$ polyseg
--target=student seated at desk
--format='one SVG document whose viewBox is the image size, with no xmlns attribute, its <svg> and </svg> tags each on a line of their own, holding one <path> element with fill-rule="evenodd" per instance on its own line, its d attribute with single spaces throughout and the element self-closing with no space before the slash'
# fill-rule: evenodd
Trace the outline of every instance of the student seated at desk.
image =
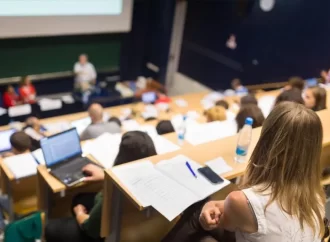
<svg viewBox="0 0 330 242">
<path fill-rule="evenodd" d="M 241 80 L 237 78 L 235 79 L 233 79 L 231 83 L 232 88 L 237 94 L 244 93 L 248 93 L 248 89 L 242 85 Z"/>
<path fill-rule="evenodd" d="M 227 120 L 227 116 L 225 108 L 224 108 L 220 106 L 214 106 L 206 111 L 205 113 L 207 120 L 207 122 L 219 121 L 223 121 Z"/>
<path fill-rule="evenodd" d="M 202 209 L 197 209 L 178 223 L 164 241 L 177 242 L 209 241 L 264 242 L 282 242 L 286 241 L 297 242 L 320 242 L 325 232 L 325 226 L 323 220 L 325 213 L 325 195 L 321 186 L 320 175 L 320 161 L 322 146 L 322 124 L 317 114 L 302 105 L 290 102 L 285 102 L 276 106 L 265 121 L 259 140 L 250 158 L 243 181 L 243 190 L 230 193 L 224 201 L 210 201 L 205 204 Z M 224 234 L 219 233 L 224 229 L 235 234 L 236 239 L 223 238 Z M 219 237 L 214 237 L 214 232 L 218 232 Z"/>
<path fill-rule="evenodd" d="M 4 154 L 3 153 L 3 157 L 7 157 L 21 154 L 28 153 L 31 151 L 31 145 L 32 147 L 31 139 L 25 132 L 19 131 L 21 132 L 17 132 L 11 135 L 10 139 L 11 147 L 12 145 L 12 149 L 11 151 Z"/>
<path fill-rule="evenodd" d="M 80 194 L 74 199 L 72 205 L 75 218 L 67 218 L 52 220 L 50 220 L 46 227 L 45 233 L 46 241 L 51 242 L 97 242 L 102 241 L 100 237 L 102 210 L 103 197 L 102 193 L 94 194 L 96 193 L 91 193 L 87 194 Z M 146 158 L 152 156 L 157 155 L 153 141 L 146 133 L 139 131 L 131 131 L 124 134 L 121 141 L 119 151 L 115 161 L 114 165 L 119 165 L 140 159 Z M 88 165 L 82 169 L 87 174 L 86 181 L 91 182 L 100 181 L 104 180 L 104 170 L 94 165 Z"/>
<path fill-rule="evenodd" d="M 302 99 L 302 94 L 301 90 L 296 88 L 292 88 L 292 89 L 284 91 L 276 98 L 275 102 L 275 106 L 284 101 L 294 102 L 305 105 L 303 97 Z"/>
<path fill-rule="evenodd" d="M 311 109 L 314 111 L 318 111 L 326 109 L 326 104 L 327 94 L 325 89 L 321 87 L 317 86 L 313 87 L 311 87 L 307 89 L 306 90 L 303 96 L 304 96 L 305 105 L 306 107 Z"/>
<path fill-rule="evenodd" d="M 240 103 L 241 107 L 243 105 L 251 104 L 258 105 L 258 102 L 254 95 L 249 94 L 245 96 L 244 96 L 240 99 Z"/>
<path fill-rule="evenodd" d="M 301 77 L 297 77 L 297 76 L 295 77 L 291 77 L 288 81 L 288 85 L 284 87 L 284 90 L 288 90 L 296 88 L 296 89 L 300 90 L 301 93 L 304 90 L 305 86 L 305 82 Z"/>
<path fill-rule="evenodd" d="M 169 133 L 175 132 L 174 128 L 171 122 L 172 121 L 166 120 L 162 120 L 160 121 L 159 121 L 156 127 L 156 132 L 157 130 L 158 135 L 161 135 Z"/>
<path fill-rule="evenodd" d="M 245 121 L 247 117 L 251 117 L 253 119 L 253 123 L 252 127 L 255 128 L 262 126 L 263 123 L 265 119 L 263 114 L 261 110 L 257 105 L 252 104 L 249 104 L 241 106 L 240 110 L 237 115 L 236 118 L 238 132 L 242 129 L 245 123 Z"/>
<path fill-rule="evenodd" d="M 4 107 L 7 108 L 15 106 L 21 104 L 21 102 L 20 98 L 16 92 L 15 91 L 14 87 L 10 85 L 8 85 L 6 91 L 3 95 L 3 99 Z"/>
<path fill-rule="evenodd" d="M 94 103 L 89 107 L 88 112 L 92 122 L 83 132 L 80 137 L 81 141 L 85 140 L 92 139 L 96 138 L 106 132 L 114 134 L 115 133 L 121 133 L 121 129 L 119 125 L 117 123 L 113 122 L 104 122 L 103 119 L 103 108 L 100 104 Z"/>
<path fill-rule="evenodd" d="M 32 84 L 29 76 L 24 76 L 26 77 L 22 77 L 19 90 L 19 94 L 23 102 L 28 104 L 32 104 L 36 102 L 36 91 L 33 85 Z"/>
</svg>

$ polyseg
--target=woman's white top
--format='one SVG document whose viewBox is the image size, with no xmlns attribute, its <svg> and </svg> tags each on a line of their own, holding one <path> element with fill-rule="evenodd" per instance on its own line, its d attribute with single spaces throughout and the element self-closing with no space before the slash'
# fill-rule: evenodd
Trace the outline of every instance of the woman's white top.
<svg viewBox="0 0 330 242">
<path fill-rule="evenodd" d="M 261 194 L 256 192 L 253 188 L 242 190 L 242 191 L 248 199 L 250 206 L 254 213 L 257 222 L 258 228 L 258 232 L 250 234 L 236 230 L 236 242 L 320 242 L 321 240 L 318 236 L 318 231 L 314 237 L 312 229 L 305 224 L 303 231 L 300 227 L 300 224 L 298 218 L 291 216 L 282 210 L 278 203 L 274 202 L 267 207 L 265 212 L 265 208 L 270 198 L 269 192 Z"/>
</svg>

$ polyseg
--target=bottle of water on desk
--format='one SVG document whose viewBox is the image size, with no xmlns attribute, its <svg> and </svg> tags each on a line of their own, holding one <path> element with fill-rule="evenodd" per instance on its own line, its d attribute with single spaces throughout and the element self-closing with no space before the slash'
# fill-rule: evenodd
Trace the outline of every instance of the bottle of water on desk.
<svg viewBox="0 0 330 242">
<path fill-rule="evenodd" d="M 253 119 L 249 117 L 245 119 L 245 124 L 243 127 L 240 131 L 237 144 L 236 151 L 235 161 L 239 163 L 243 163 L 246 159 L 246 158 L 251 141 L 252 133 L 252 131 Z"/>
<path fill-rule="evenodd" d="M 186 121 L 187 117 L 185 116 L 183 116 L 183 118 L 182 122 L 178 128 L 177 132 L 178 138 L 178 143 L 181 147 L 183 144 L 185 139 L 186 131 Z"/>
</svg>

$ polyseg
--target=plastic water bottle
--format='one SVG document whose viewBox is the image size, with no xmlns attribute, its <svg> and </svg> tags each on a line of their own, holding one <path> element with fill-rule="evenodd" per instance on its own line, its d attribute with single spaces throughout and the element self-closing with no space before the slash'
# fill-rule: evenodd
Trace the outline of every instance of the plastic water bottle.
<svg viewBox="0 0 330 242">
<path fill-rule="evenodd" d="M 178 143 L 181 147 L 183 144 L 185 139 L 186 131 L 186 121 L 187 117 L 185 116 L 183 116 L 183 118 L 182 122 L 178 128 L 177 132 L 178 138 Z"/>
<path fill-rule="evenodd" d="M 245 161 L 248 150 L 251 142 L 252 132 L 253 119 L 249 117 L 245 119 L 245 124 L 243 127 L 240 131 L 239 135 L 238 140 L 236 151 L 235 161 L 239 163 L 243 163 Z"/>
</svg>

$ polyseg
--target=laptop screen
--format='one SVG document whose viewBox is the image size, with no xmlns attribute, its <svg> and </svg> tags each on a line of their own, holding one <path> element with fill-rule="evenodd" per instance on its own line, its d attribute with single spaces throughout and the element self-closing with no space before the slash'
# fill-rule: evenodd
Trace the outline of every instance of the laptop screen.
<svg viewBox="0 0 330 242">
<path fill-rule="evenodd" d="M 83 154 L 82 153 L 79 136 L 76 129 L 71 129 L 66 131 L 47 138 L 42 139 L 40 142 L 41 147 L 44 155 L 46 166 L 50 167 L 72 157 Z"/>
<path fill-rule="evenodd" d="M 307 87 L 312 87 L 318 85 L 318 81 L 317 78 L 308 78 L 310 79 L 306 79 L 306 83 Z"/>
<path fill-rule="evenodd" d="M 0 152 L 2 152 L 9 151 L 12 147 L 10 142 L 10 138 L 12 134 L 16 132 L 15 129 L 11 129 L 9 130 L 1 131 L 0 134 Z"/>
<path fill-rule="evenodd" d="M 156 98 L 156 93 L 154 92 L 147 92 L 143 94 L 142 95 L 142 101 L 145 103 L 151 103 L 155 102 L 157 97 Z"/>
</svg>

